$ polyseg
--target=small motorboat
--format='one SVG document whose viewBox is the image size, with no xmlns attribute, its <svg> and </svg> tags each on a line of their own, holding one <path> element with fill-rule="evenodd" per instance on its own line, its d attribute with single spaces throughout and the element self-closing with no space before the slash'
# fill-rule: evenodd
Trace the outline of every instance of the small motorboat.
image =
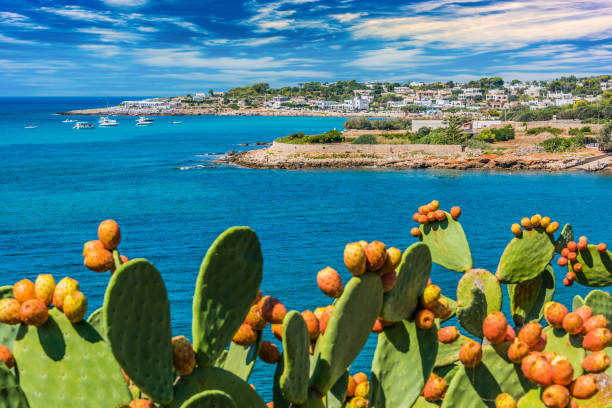
<svg viewBox="0 0 612 408">
<path fill-rule="evenodd" d="M 27 125 L 26 124 L 25 129 L 34 129 L 38 128 L 38 125 Z"/>
<path fill-rule="evenodd" d="M 144 126 L 151 125 L 154 123 L 154 119 L 143 116 L 141 116 L 137 119 L 136 124 L 138 126 Z"/>
<path fill-rule="evenodd" d="M 181 121 L 173 121 L 172 124 L 180 124 L 183 122 Z"/>
<path fill-rule="evenodd" d="M 112 119 L 107 116 L 100 117 L 100 118 L 97 126 L 104 127 L 110 127 L 117 126 L 120 124 L 114 119 Z"/>
<path fill-rule="evenodd" d="M 88 122 L 76 122 L 75 127 L 74 125 L 73 129 L 93 129 L 94 127 L 94 125 Z"/>
<path fill-rule="evenodd" d="M 68 119 L 63 120 L 62 123 L 72 123 L 76 122 L 76 120 L 67 118 Z"/>
</svg>

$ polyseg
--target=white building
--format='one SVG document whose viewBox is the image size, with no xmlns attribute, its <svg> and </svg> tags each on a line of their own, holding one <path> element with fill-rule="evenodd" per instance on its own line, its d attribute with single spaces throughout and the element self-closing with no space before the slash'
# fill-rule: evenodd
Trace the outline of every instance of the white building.
<svg viewBox="0 0 612 408">
<path fill-rule="evenodd" d="M 289 97 L 281 96 L 274 96 L 272 99 L 271 107 L 275 109 L 279 109 L 280 108 L 288 103 L 289 103 L 290 98 Z"/>
<path fill-rule="evenodd" d="M 360 95 L 356 95 L 353 99 L 353 108 L 356 110 L 368 110 L 370 104 L 373 99 L 371 96 Z"/>
<path fill-rule="evenodd" d="M 531 85 L 525 90 L 525 94 L 529 96 L 529 97 L 536 98 L 540 96 L 540 93 L 542 88 L 539 86 Z"/>
<path fill-rule="evenodd" d="M 600 83 L 600 87 L 603 91 L 612 90 L 612 80 L 608 80 L 606 81 L 601 81 Z"/>
<path fill-rule="evenodd" d="M 195 101 L 202 101 L 206 99 L 206 94 L 204 93 L 195 93 L 192 98 Z"/>
<path fill-rule="evenodd" d="M 439 128 L 442 128 L 447 127 L 447 123 L 443 120 L 429 120 L 413 119 L 412 122 L 412 126 L 411 131 L 414 132 L 418 131 L 419 129 L 424 127 L 429 128 L 432 130 Z"/>
<path fill-rule="evenodd" d="M 412 90 L 410 87 L 402 86 L 398 87 L 395 87 L 393 90 L 393 92 L 402 94 L 406 93 L 410 93 Z"/>
<path fill-rule="evenodd" d="M 499 120 L 473 120 L 472 123 L 472 129 L 479 129 L 488 128 L 494 125 L 501 125 L 502 122 Z"/>
<path fill-rule="evenodd" d="M 124 101 L 120 104 L 130 108 L 147 108 L 152 109 L 150 108 L 163 109 L 169 109 L 169 102 L 166 100 L 144 99 L 146 100 L 132 101 Z"/>
</svg>

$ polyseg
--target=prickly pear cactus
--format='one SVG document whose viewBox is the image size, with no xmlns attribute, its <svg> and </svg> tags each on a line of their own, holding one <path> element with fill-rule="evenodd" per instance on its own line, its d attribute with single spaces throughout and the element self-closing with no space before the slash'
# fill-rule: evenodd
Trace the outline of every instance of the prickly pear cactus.
<svg viewBox="0 0 612 408">
<path fill-rule="evenodd" d="M 284 396 L 281 390 L 280 383 L 280 378 L 284 370 L 284 356 L 281 355 L 281 358 L 276 365 L 276 367 L 273 379 L 273 390 L 272 388 L 273 396 L 273 401 L 274 407 L 279 408 L 289 408 L 291 404 Z"/>
<path fill-rule="evenodd" d="M 244 320 L 257 294 L 262 278 L 263 260 L 257 235 L 248 227 L 235 227 L 227 230 L 218 237 L 209 249 L 203 261 L 196 283 L 193 304 L 193 313 L 192 332 L 198 363 L 202 366 L 211 366 L 226 347 Z"/>
<path fill-rule="evenodd" d="M 547 338 L 547 342 L 544 351 L 552 351 L 559 355 L 567 357 L 571 364 L 574 370 L 574 379 L 583 373 L 582 362 L 586 354 L 585 350 L 581 346 L 581 341 L 580 337 L 567 334 L 563 329 L 556 329 L 548 325 L 543 331 Z"/>
<path fill-rule="evenodd" d="M 403 321 L 388 327 L 378 336 L 378 343 L 372 363 L 372 370 L 370 394 L 370 407 L 374 408 L 397 407 L 410 407 L 417 399 L 435 364 L 438 348 L 437 329 L 435 325 L 428 330 L 418 330 L 414 322 Z"/>
<path fill-rule="evenodd" d="M 568 222 L 563 228 L 558 238 L 555 242 L 555 251 L 560 254 L 563 249 L 566 248 L 568 243 L 574 240 L 574 235 L 572 226 Z"/>
<path fill-rule="evenodd" d="M 241 346 L 232 342 L 222 364 L 218 365 L 235 374 L 246 382 L 250 376 L 256 362 L 263 337 L 259 331 L 257 340 L 255 343 L 249 346 Z"/>
<path fill-rule="evenodd" d="M 314 358 L 315 367 L 310 382 L 311 386 L 324 396 L 345 371 L 359 353 L 367 340 L 375 321 L 382 306 L 383 292 L 382 283 L 379 275 L 367 271 L 364 275 L 352 278 L 347 284 L 343 293 L 336 303 L 334 311 L 330 317 L 326 331 L 319 339 Z"/>
<path fill-rule="evenodd" d="M 349 381 L 349 371 L 347 370 L 336 382 L 332 387 L 325 398 L 325 404 L 326 408 L 343 408 Z"/>
<path fill-rule="evenodd" d="M 486 316 L 493 312 L 501 310 L 502 300 L 502 294 L 500 285 L 496 278 L 489 272 L 483 269 L 473 269 L 466 272 L 459 282 L 457 288 L 457 317 L 463 328 L 471 334 L 482 339 L 482 324 Z"/>
<path fill-rule="evenodd" d="M 554 246 L 549 235 L 540 228 L 535 228 L 530 230 L 524 230 L 520 236 L 513 238 L 506 248 L 500 260 L 496 274 L 496 276 L 500 282 L 516 284 L 533 279 L 543 271 L 552 259 L 554 254 Z"/>
<path fill-rule="evenodd" d="M 427 285 L 431 269 L 432 263 L 430 251 L 427 245 L 419 242 L 412 245 L 403 254 L 401 263 L 397 270 L 397 280 L 395 285 L 392 290 L 384 294 L 381 316 L 385 321 L 397 322 L 412 316 L 417 308 L 420 296 Z"/>
<path fill-rule="evenodd" d="M 49 320 L 42 327 L 21 326 L 15 344 L 14 354 L 19 368 L 20 385 L 26 395 L 31 408 L 64 408 L 71 406 L 82 408 L 96 408 L 109 406 L 113 407 L 131 401 L 131 396 L 118 364 L 107 345 L 96 331 L 87 322 L 72 324 L 61 311 L 54 308 L 49 311 Z"/>
<path fill-rule="evenodd" d="M 15 377 L 7 367 L 5 364 L 0 363 L 0 405 L 4 408 L 29 408 L 29 406 L 25 396 Z"/>
<path fill-rule="evenodd" d="M 180 408 L 237 408 L 235 403 L 228 394 L 221 391 L 213 390 L 204 391 L 189 398 Z"/>
<path fill-rule="evenodd" d="M 435 363 L 435 367 L 440 367 L 455 363 L 459 360 L 459 351 L 462 345 L 470 340 L 468 337 L 461 335 L 457 340 L 449 344 L 439 343 L 437 355 Z"/>
<path fill-rule="evenodd" d="M 88 318 L 87 321 L 94 329 L 96 329 L 101 336 L 105 341 L 108 341 L 106 333 L 106 330 L 103 317 L 103 308 L 101 307 L 93 312 Z"/>
<path fill-rule="evenodd" d="M 12 350 L 16 335 L 19 329 L 19 325 L 11 325 L 0 323 L 0 344 Z M 13 297 L 13 286 L 2 286 L 0 289 L 0 299 L 8 298 Z"/>
<path fill-rule="evenodd" d="M 485 293 L 478 288 L 474 288 L 470 291 L 472 296 L 470 302 L 464 307 L 457 307 L 457 318 L 462 327 L 469 333 L 478 338 L 483 338 L 482 325 L 487 315 L 487 303 Z"/>
<path fill-rule="evenodd" d="M 582 264 L 582 271 L 576 273 L 576 281 L 584 286 L 597 287 L 612 286 L 612 254 L 607 250 L 603 252 L 599 252 L 596 245 L 589 245 L 586 251 L 577 251 L 577 262 Z"/>
<path fill-rule="evenodd" d="M 605 316 L 608 321 L 608 329 L 612 328 L 612 299 L 609 293 L 598 290 L 592 290 L 586 297 L 584 301 L 584 305 L 591 307 L 593 315 L 601 314 Z"/>
<path fill-rule="evenodd" d="M 291 311 L 286 316 L 283 322 L 283 332 L 282 336 L 283 348 L 283 361 L 284 369 L 279 381 L 281 391 L 286 399 L 295 405 L 299 405 L 306 402 L 308 395 L 308 382 L 310 365 L 309 356 L 309 352 L 310 340 L 306 324 L 300 313 L 296 311 Z"/>
<path fill-rule="evenodd" d="M 153 265 L 144 259 L 135 259 L 121 265 L 111 277 L 105 295 L 103 310 L 103 318 L 107 337 L 113 354 L 129 378 L 146 394 L 156 401 L 166 404 L 172 401 L 173 372 L 170 315 L 170 309 L 165 286 L 161 275 Z"/>
<path fill-rule="evenodd" d="M 446 212 L 447 216 L 444 222 L 438 222 L 432 225 L 428 224 L 420 226 L 421 234 L 421 241 L 427 245 L 430 249 L 433 262 L 448 269 L 460 272 L 464 272 L 474 267 L 473 263 L 470 248 L 464 231 L 460 223 L 452 218 L 450 214 Z"/>
<path fill-rule="evenodd" d="M 575 311 L 580 307 L 584 305 L 584 299 L 579 295 L 575 295 L 572 302 L 572 311 Z"/>
<path fill-rule="evenodd" d="M 517 326 L 521 326 L 530 321 L 535 321 L 539 322 L 543 317 L 544 313 L 544 306 L 547 302 L 552 301 L 555 290 L 555 278 L 554 271 L 551 265 L 548 265 L 545 271 L 534 279 L 517 284 L 507 286 L 511 307 L 512 318 Z"/>
</svg>

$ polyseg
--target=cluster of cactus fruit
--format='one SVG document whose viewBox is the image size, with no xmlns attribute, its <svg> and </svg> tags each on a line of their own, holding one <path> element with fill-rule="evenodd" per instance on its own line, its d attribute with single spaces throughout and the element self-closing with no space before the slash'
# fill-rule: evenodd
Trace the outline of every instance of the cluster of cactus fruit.
<svg viewBox="0 0 612 408">
<path fill-rule="evenodd" d="M 514 236 L 503 252 L 495 274 L 474 267 L 467 238 L 458 219 L 462 211 L 456 206 L 448 214 L 433 200 L 412 217 L 421 225 L 411 234 L 419 240 L 403 252 L 378 241 L 348 243 L 344 250 L 344 264 L 352 276 L 346 285 L 333 267 L 324 267 L 316 276 L 318 287 L 331 299 L 330 304 L 301 312 L 287 309 L 281 301 L 260 291 L 263 261 L 258 237 L 247 227 L 234 227 L 221 234 L 208 250 L 197 276 L 193 300 L 192 341 L 183 335 L 172 337 L 169 302 L 161 274 L 146 259 L 129 260 L 117 251 L 122 236 L 118 224 L 110 219 L 99 224 L 98 239 L 84 244 L 84 265 L 96 272 L 111 271 L 102 306 L 83 321 L 88 305 L 75 280 L 66 277 L 56 285 L 51 275 L 40 275 L 34 283 L 26 279 L 0 289 L 0 345 L 0 405 L 13 408 L 115 407 L 220 408 L 311 408 L 404 407 L 591 408 L 612 406 L 611 328 L 612 297 L 599 289 L 585 297 L 575 296 L 570 309 L 553 300 L 556 286 L 552 263 L 557 252 L 559 265 L 568 267 L 574 282 L 600 288 L 612 285 L 612 257 L 603 244 L 592 246 L 583 238 L 575 245 L 572 227 L 568 223 L 555 238 L 559 224 L 537 215 L 512 226 Z M 271 402 L 266 403 L 248 381 L 257 359 L 275 366 Z M 429 279 L 433 263 L 462 274 L 454 299 L 442 294 L 441 288 Z M 350 376 L 350 366 L 372 334 L 378 338 L 369 376 L 362 372 Z M 507 287 L 511 320 L 502 311 L 502 284 Z M 280 344 L 263 339 L 267 325 Z"/>
</svg>

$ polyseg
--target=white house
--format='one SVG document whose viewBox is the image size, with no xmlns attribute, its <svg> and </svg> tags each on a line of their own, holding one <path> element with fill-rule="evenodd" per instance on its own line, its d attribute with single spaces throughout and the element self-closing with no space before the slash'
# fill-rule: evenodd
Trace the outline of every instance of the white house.
<svg viewBox="0 0 612 408">
<path fill-rule="evenodd" d="M 542 88 L 539 86 L 531 85 L 525 90 L 525 94 L 529 96 L 529 97 L 536 98 L 540 96 L 540 93 Z"/>
<path fill-rule="evenodd" d="M 612 80 L 608 80 L 606 81 L 601 81 L 600 83 L 600 87 L 603 91 L 612 90 Z"/>
</svg>

